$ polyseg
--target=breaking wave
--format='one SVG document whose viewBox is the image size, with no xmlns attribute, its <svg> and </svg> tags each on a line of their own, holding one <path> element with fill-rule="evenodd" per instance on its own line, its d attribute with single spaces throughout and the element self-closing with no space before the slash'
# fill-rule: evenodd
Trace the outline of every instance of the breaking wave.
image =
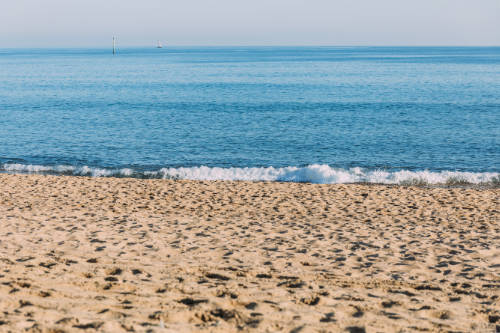
<svg viewBox="0 0 500 333">
<path fill-rule="evenodd" d="M 7 163 L 0 166 L 0 171 L 12 173 L 47 174 L 84 176 L 99 177 L 122 177 L 168 179 L 209 180 L 267 181 L 290 182 L 302 182 L 324 184 L 357 183 L 373 183 L 410 185 L 443 184 L 455 185 L 466 184 L 498 184 L 500 180 L 500 174 L 492 172 L 477 173 L 471 172 L 447 171 L 417 171 L 401 170 L 397 171 L 377 170 L 370 170 L 357 167 L 348 169 L 334 168 L 327 165 L 320 165 L 316 164 L 303 167 L 285 167 L 281 168 L 265 167 L 226 168 L 201 166 L 197 167 L 165 168 L 154 171 L 141 171 L 128 168 L 115 169 L 95 168 L 84 166 L 79 167 L 64 165 L 50 166 Z"/>
</svg>

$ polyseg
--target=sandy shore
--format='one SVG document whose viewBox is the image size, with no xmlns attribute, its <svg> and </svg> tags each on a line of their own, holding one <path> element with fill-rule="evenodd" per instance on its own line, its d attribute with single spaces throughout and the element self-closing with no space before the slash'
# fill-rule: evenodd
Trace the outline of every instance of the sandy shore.
<svg viewBox="0 0 500 333">
<path fill-rule="evenodd" d="M 0 174 L 0 331 L 69 332 L 97 331 L 118 332 L 236 331 L 335 332 L 459 331 L 492 332 L 500 328 L 500 223 L 499 189 L 455 189 L 353 185 L 322 185 L 282 183 L 210 182 L 13 175 Z"/>
</svg>

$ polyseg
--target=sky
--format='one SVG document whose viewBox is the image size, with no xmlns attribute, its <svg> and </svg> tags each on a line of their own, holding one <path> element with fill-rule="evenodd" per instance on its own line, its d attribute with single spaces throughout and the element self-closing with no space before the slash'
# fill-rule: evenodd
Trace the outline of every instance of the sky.
<svg viewBox="0 0 500 333">
<path fill-rule="evenodd" d="M 0 47 L 75 47 L 110 46 L 112 36 L 116 36 L 118 45 L 125 46 L 140 46 L 155 45 L 158 39 L 166 45 L 327 45 L 335 46 L 370 45 L 500 45 L 500 0 L 175 0 L 0 0 Z"/>
</svg>

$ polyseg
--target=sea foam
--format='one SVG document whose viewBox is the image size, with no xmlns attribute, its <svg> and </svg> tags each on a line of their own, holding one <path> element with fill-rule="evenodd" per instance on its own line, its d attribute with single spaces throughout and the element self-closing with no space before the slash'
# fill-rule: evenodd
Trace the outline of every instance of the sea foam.
<svg viewBox="0 0 500 333">
<path fill-rule="evenodd" d="M 128 168 L 113 169 L 97 168 L 82 166 L 78 167 L 65 165 L 47 166 L 6 163 L 0 166 L 0 171 L 15 173 L 46 174 L 54 174 L 99 177 L 123 177 L 169 179 L 206 180 L 270 181 L 287 182 L 302 182 L 324 184 L 357 183 L 406 184 L 475 184 L 499 183 L 500 174 L 493 172 L 476 173 L 472 172 L 448 171 L 412 171 L 408 170 L 390 171 L 378 169 L 370 170 L 357 167 L 348 169 L 336 168 L 326 165 L 315 164 L 304 167 L 296 167 L 292 166 L 283 168 L 265 167 L 226 168 L 202 166 L 196 167 L 164 168 L 154 171 L 141 171 Z"/>
</svg>

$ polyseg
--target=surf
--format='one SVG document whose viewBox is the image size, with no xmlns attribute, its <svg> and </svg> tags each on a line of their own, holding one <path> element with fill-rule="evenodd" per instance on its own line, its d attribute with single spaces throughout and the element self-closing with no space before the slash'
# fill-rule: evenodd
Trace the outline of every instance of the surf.
<svg viewBox="0 0 500 333">
<path fill-rule="evenodd" d="M 429 185 L 494 184 L 500 184 L 500 173 L 490 172 L 441 171 L 419 170 L 421 171 L 372 169 L 356 167 L 352 168 L 338 168 L 323 164 L 314 164 L 302 167 L 296 166 L 280 167 L 232 167 L 228 168 L 203 166 L 187 167 L 166 167 L 155 170 L 142 170 L 130 168 L 102 168 L 86 166 L 54 165 L 55 166 L 12 163 L 5 163 L 0 166 L 0 172 L 31 174 L 41 174 L 64 175 L 96 177 L 119 177 L 157 179 L 172 179 L 210 181 L 258 181 L 331 184 L 368 183 L 406 185 Z"/>
</svg>

